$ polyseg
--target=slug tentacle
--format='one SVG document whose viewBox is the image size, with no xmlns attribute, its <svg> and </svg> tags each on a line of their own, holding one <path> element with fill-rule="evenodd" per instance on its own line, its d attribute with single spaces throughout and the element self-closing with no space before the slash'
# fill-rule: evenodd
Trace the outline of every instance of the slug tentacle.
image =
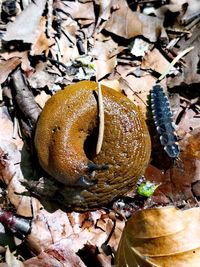
<svg viewBox="0 0 200 267">
<path fill-rule="evenodd" d="M 65 196 L 66 206 L 76 210 L 82 210 L 93 209 L 104 206 L 110 202 L 115 198 L 124 194 L 131 190 L 140 176 L 144 174 L 145 169 L 149 161 L 151 149 L 150 138 L 145 121 L 137 107 L 127 98 L 118 92 L 101 84 L 104 107 L 105 124 L 103 141 L 100 153 L 96 155 L 96 147 L 98 136 L 98 105 L 97 98 L 95 93 L 98 89 L 98 83 L 89 81 L 83 81 L 72 85 L 68 86 L 63 90 L 58 92 L 48 100 L 39 118 L 35 134 L 35 145 L 40 164 L 47 173 L 63 184 L 62 192 Z"/>
</svg>

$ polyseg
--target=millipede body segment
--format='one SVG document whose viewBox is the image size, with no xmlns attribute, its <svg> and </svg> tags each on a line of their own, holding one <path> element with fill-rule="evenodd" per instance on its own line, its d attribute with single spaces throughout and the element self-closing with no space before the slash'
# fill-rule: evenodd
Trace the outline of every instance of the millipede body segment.
<svg viewBox="0 0 200 267">
<path fill-rule="evenodd" d="M 179 155 L 180 151 L 179 147 L 177 143 L 177 138 L 173 124 L 172 115 L 168 98 L 164 92 L 160 85 L 154 85 L 152 89 L 150 94 L 151 96 L 151 107 L 155 124 L 160 137 L 161 144 L 162 144 L 169 157 L 173 158 L 177 158 Z"/>
</svg>

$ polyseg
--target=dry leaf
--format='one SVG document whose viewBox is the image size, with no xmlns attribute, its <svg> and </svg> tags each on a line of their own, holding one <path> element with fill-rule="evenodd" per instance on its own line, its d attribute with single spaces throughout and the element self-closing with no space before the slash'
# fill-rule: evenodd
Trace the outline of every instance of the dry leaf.
<svg viewBox="0 0 200 267">
<path fill-rule="evenodd" d="M 37 257 L 34 257 L 26 261 L 25 261 L 23 266 L 28 267 L 41 267 L 48 266 L 61 267 L 65 266 L 68 267 L 72 266 L 77 267 L 86 267 L 85 265 L 72 249 L 70 248 L 70 244 L 68 244 L 68 247 L 64 246 L 60 243 L 55 243 L 55 244 L 51 246 L 48 250 L 45 251 L 40 253 Z"/>
<path fill-rule="evenodd" d="M 110 38 L 105 39 L 105 37 L 103 37 L 100 33 L 97 40 L 95 40 L 93 49 L 90 53 L 93 57 L 95 60 L 95 65 L 97 81 L 101 79 L 112 72 L 117 63 L 116 58 L 116 56 L 120 51 L 117 44 Z"/>
<path fill-rule="evenodd" d="M 157 48 L 155 48 L 152 50 L 147 52 L 145 56 L 143 57 L 141 67 L 143 69 L 150 69 L 155 71 L 161 74 L 164 72 L 169 65 L 170 62 L 165 58 Z"/>
<path fill-rule="evenodd" d="M 90 24 L 95 21 L 94 4 L 91 2 L 82 3 L 77 1 L 76 2 L 68 1 L 62 2 L 64 1 L 56 1 L 56 3 L 55 2 L 54 7 L 58 8 L 64 12 L 66 14 L 70 14 L 70 16 L 74 19 L 79 20 L 79 23 L 83 25 L 87 25 Z"/>
<path fill-rule="evenodd" d="M 160 144 L 158 146 L 152 138 L 152 163 L 155 166 L 149 165 L 145 173 L 145 178 L 160 185 L 153 196 L 153 200 L 160 204 L 169 203 L 174 203 L 179 206 L 184 204 L 185 206 L 188 201 L 189 205 L 196 205 L 197 201 L 196 197 L 200 197 L 200 191 L 195 193 L 195 195 L 192 186 L 200 180 L 200 128 L 186 134 L 183 139 L 179 141 L 179 144 L 181 149 L 180 158 L 172 164 L 169 157 L 165 156 L 167 155 Z M 159 138 L 158 141 L 160 143 Z"/>
<path fill-rule="evenodd" d="M 58 242 L 62 239 L 63 239 L 73 234 L 73 230 L 68 218 L 67 214 L 58 209 L 55 213 L 50 213 L 43 209 L 39 212 L 37 214 L 32 225 L 32 229 L 30 234 L 27 238 L 27 240 L 31 249 L 36 253 L 41 253 L 41 251 L 48 249 L 51 244 Z"/>
<path fill-rule="evenodd" d="M 121 88 L 118 80 L 116 79 L 110 79 L 112 80 L 107 79 L 103 79 L 103 81 L 101 83 L 106 86 L 111 88 L 121 93 L 122 93 L 122 88 Z"/>
<path fill-rule="evenodd" d="M 153 42 L 155 42 L 160 35 L 161 35 L 162 27 L 162 22 L 158 18 L 150 16 L 148 16 L 138 12 L 134 12 L 128 7 L 127 2 L 124 0 L 122 1 L 121 1 L 119 5 L 119 9 L 115 10 L 112 14 L 111 18 L 108 20 L 105 26 L 105 29 L 109 32 L 124 38 L 128 39 L 141 35 Z"/>
<path fill-rule="evenodd" d="M 119 246 L 116 259 L 118 267 L 149 266 L 163 266 L 167 267 L 176 266 L 199 266 L 200 262 L 200 257 L 199 253 L 200 247 L 200 208 L 194 208 L 182 211 L 174 208 L 175 207 L 166 207 L 164 208 L 157 208 L 144 210 L 136 212 L 127 222 L 126 226 L 125 226 Z M 133 264 L 133 260 L 135 261 L 135 265 Z"/>
<path fill-rule="evenodd" d="M 21 40 L 25 43 L 34 43 L 37 37 L 37 29 L 41 15 L 42 15 L 46 2 L 46 0 L 35 0 L 30 3 L 26 9 L 19 14 L 14 22 L 10 22 L 8 23 L 6 32 L 3 38 L 6 41 L 17 40 Z"/>
<path fill-rule="evenodd" d="M 46 102 L 51 96 L 48 94 L 43 90 L 42 92 L 41 90 L 41 93 L 35 97 L 35 100 L 38 105 L 42 108 L 44 107 Z"/>
<path fill-rule="evenodd" d="M 199 47 L 200 31 L 200 27 L 198 23 L 193 30 L 193 33 L 191 38 L 182 38 L 177 44 L 178 48 L 179 47 L 180 51 L 192 46 L 195 48 L 189 52 L 186 56 L 184 56 L 185 65 L 179 73 L 174 77 L 169 77 L 168 80 L 168 86 L 171 88 L 178 86 L 181 86 L 182 92 L 182 93 L 189 87 L 197 85 L 197 88 L 193 89 L 195 90 L 199 90 L 198 84 L 200 83 L 199 63 L 200 45 Z M 187 88 L 182 88 L 184 86 Z"/>
<path fill-rule="evenodd" d="M 182 24 L 183 23 L 188 20 L 196 13 L 197 13 L 200 8 L 200 4 L 199 0 L 170 0 L 168 4 L 164 5 L 163 5 L 155 11 L 156 16 L 160 17 L 164 17 L 167 11 L 175 12 L 179 12 L 182 13 L 181 20 Z M 183 12 L 183 7 L 184 3 L 186 7 L 186 3 L 187 5 L 187 7 L 185 12 Z"/>
<path fill-rule="evenodd" d="M 0 131 L 0 141 L 1 145 L 5 145 L 6 147 L 6 141 L 10 143 L 11 144 L 13 144 L 19 149 L 21 149 L 23 145 L 23 141 L 22 141 L 17 133 L 16 134 L 14 139 L 13 134 L 14 132 L 13 123 L 6 107 L 4 106 L 5 107 L 0 107 L 0 129 L 4 129 Z M 15 147 L 12 145 L 11 145 L 11 147 Z M 20 158 L 16 159 L 19 160 L 19 159 Z M 8 148 L 7 146 L 6 149 Z M 16 158 L 16 155 L 15 156 Z"/>
<path fill-rule="evenodd" d="M 96 75 L 96 79 L 99 80 L 106 76 L 107 75 L 111 73 L 116 65 L 116 58 L 114 57 L 110 59 L 105 61 L 106 60 L 96 60 L 94 61 L 95 65 Z"/>
<path fill-rule="evenodd" d="M 8 76 L 21 62 L 21 60 L 17 57 L 13 57 L 15 58 L 10 58 L 10 59 L 5 61 L 3 60 L 0 61 L 0 84 L 4 82 L 8 77 Z"/>
<path fill-rule="evenodd" d="M 58 75 L 53 73 L 49 73 L 49 64 L 51 67 L 51 64 L 40 62 L 35 66 L 35 71 L 27 78 L 28 82 L 31 87 L 32 88 L 37 89 L 47 87 L 51 90 L 55 84 L 56 83 L 56 79 L 59 77 Z M 51 72 L 53 69 L 52 67 Z"/>
<path fill-rule="evenodd" d="M 8 265 L 8 267 L 12 267 L 10 266 L 17 267 L 24 267 L 24 264 L 15 257 L 14 253 L 11 253 L 9 247 L 7 247 L 5 256 L 6 260 L 6 262 Z"/>
<path fill-rule="evenodd" d="M 31 48 L 30 54 L 33 56 L 34 55 L 40 55 L 45 51 L 47 55 L 48 53 L 49 47 L 53 45 L 54 44 L 54 40 L 51 38 L 47 38 L 46 33 L 45 35 L 46 25 L 46 21 L 45 17 L 41 17 L 39 24 L 36 30 L 37 35 L 36 38 L 36 39 Z"/>
</svg>

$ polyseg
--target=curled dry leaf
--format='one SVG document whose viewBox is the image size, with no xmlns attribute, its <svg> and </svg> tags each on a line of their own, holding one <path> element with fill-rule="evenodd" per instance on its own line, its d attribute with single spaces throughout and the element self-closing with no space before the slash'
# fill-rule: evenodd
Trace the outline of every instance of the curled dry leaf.
<svg viewBox="0 0 200 267">
<path fill-rule="evenodd" d="M 176 266 L 192 266 L 196 267 L 200 265 L 200 208 L 194 208 L 182 211 L 172 207 L 166 207 L 164 208 L 157 208 L 138 211 L 128 220 L 123 232 L 122 237 L 118 249 L 116 260 L 117 266 L 123 267 L 127 266 L 163 266 L 167 267 Z M 132 265 L 134 261 L 136 265 Z"/>
</svg>

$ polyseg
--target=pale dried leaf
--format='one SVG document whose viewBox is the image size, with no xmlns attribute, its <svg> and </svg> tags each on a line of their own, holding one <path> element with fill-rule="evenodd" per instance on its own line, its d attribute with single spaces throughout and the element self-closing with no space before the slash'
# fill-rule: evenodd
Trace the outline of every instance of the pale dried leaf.
<svg viewBox="0 0 200 267">
<path fill-rule="evenodd" d="M 118 49 L 118 46 L 116 42 L 115 42 L 110 38 L 105 38 L 104 36 L 100 35 L 98 35 L 98 39 L 94 41 L 94 45 L 92 50 L 90 53 L 94 58 L 103 60 L 107 60 L 118 54 L 120 51 L 120 49 Z"/>
<path fill-rule="evenodd" d="M 34 55 L 41 55 L 45 50 L 46 54 L 47 54 L 49 50 L 50 46 L 52 46 L 54 44 L 54 40 L 51 38 L 47 38 L 46 33 L 45 35 L 46 23 L 46 19 L 43 17 L 41 17 L 39 24 L 36 30 L 37 34 L 36 39 L 31 48 L 30 54 L 33 56 Z"/>
<path fill-rule="evenodd" d="M 36 39 L 37 35 L 37 28 L 46 3 L 46 0 L 35 0 L 31 2 L 28 7 L 17 16 L 15 21 L 14 22 L 10 22 L 8 23 L 6 32 L 3 38 L 6 41 L 17 40 L 21 40 L 25 43 L 34 43 Z"/>
<path fill-rule="evenodd" d="M 21 58 L 25 56 L 26 54 L 27 56 L 27 51 L 14 51 L 10 52 L 5 52 L 1 53 L 1 57 L 6 60 L 8 60 L 12 58 Z"/>
<path fill-rule="evenodd" d="M 56 60 L 58 53 L 60 56 L 59 61 L 60 61 L 64 64 L 68 63 L 70 60 L 74 60 L 76 58 L 80 56 L 76 45 L 72 45 L 69 41 L 67 37 L 64 35 L 63 34 L 59 40 L 57 40 L 57 44 L 56 44 L 50 49 L 53 55 L 53 59 L 54 57 Z"/>
<path fill-rule="evenodd" d="M 81 3 L 77 1 L 75 2 L 69 1 L 66 3 L 65 3 L 62 1 L 56 1 L 55 6 L 56 7 L 60 9 L 64 12 L 68 14 L 74 19 L 79 20 L 79 24 L 80 23 L 84 25 L 86 24 L 83 22 L 87 21 L 86 25 L 87 24 L 89 24 L 95 21 L 94 6 L 92 2 Z M 83 19 L 82 21 L 80 20 Z"/>
<path fill-rule="evenodd" d="M 48 94 L 43 90 L 42 92 L 41 90 L 41 93 L 35 97 L 35 100 L 38 105 L 42 108 L 44 107 L 46 102 L 51 96 Z"/>
<path fill-rule="evenodd" d="M 17 211 L 17 215 L 18 214 L 22 216 L 30 217 L 33 215 L 32 212 L 32 205 L 34 206 L 35 212 L 35 213 L 39 211 L 42 207 L 40 203 L 37 199 L 28 196 L 24 196 L 23 193 L 27 191 L 26 190 L 24 186 L 22 186 L 21 181 L 23 181 L 23 177 L 21 172 L 22 171 L 17 168 L 16 167 L 16 172 L 12 178 L 12 179 L 8 185 L 7 189 L 8 191 L 8 197 L 10 201 L 15 207 Z"/>
<path fill-rule="evenodd" d="M 53 213 L 49 213 L 45 210 L 44 209 L 40 211 L 39 211 L 36 216 L 33 224 L 32 225 L 32 229 L 30 234 L 27 238 L 28 243 L 31 248 L 35 253 L 39 253 L 43 250 L 44 250 L 48 249 L 51 244 L 58 242 L 74 233 L 71 225 L 70 224 L 67 214 L 59 210 Z"/>
<path fill-rule="evenodd" d="M 96 72 L 96 76 L 97 80 L 100 80 L 101 79 L 112 72 L 117 63 L 116 58 L 117 57 L 114 57 L 108 60 L 100 60 L 102 59 L 96 60 L 94 61 L 95 65 Z"/>
<path fill-rule="evenodd" d="M 122 87 L 121 89 L 120 84 L 118 80 L 116 79 L 111 80 L 107 79 L 103 79 L 101 83 L 106 86 L 111 88 L 119 92 L 122 92 Z"/>
<path fill-rule="evenodd" d="M 133 43 L 131 50 L 131 54 L 132 54 L 137 57 L 141 57 L 145 56 L 145 55 L 149 49 L 151 44 L 140 38 L 136 38 Z"/>
<path fill-rule="evenodd" d="M 20 261 L 14 256 L 14 253 L 11 253 L 9 247 L 7 247 L 5 256 L 6 262 L 8 265 L 8 267 L 24 267 L 24 264 Z"/>
<path fill-rule="evenodd" d="M 34 257 L 24 262 L 24 266 L 27 267 L 42 267 L 47 266 L 62 267 L 64 266 L 68 267 L 72 266 L 77 267 L 86 267 L 84 263 L 81 260 L 70 247 L 70 243 L 67 248 L 66 246 L 63 246 L 59 243 L 57 243 L 53 245 L 47 250 L 48 251 L 42 252 L 36 257 Z"/>
<path fill-rule="evenodd" d="M 13 123 L 6 107 L 0 107 L 0 129 L 5 129 L 2 131 L 0 131 L 0 141 L 3 146 L 4 144 L 4 142 L 7 141 L 16 145 L 18 149 L 21 149 L 23 144 L 23 142 L 21 138 L 20 138 L 18 134 L 17 133 L 14 139 L 13 136 L 13 131 L 14 133 Z"/>
<path fill-rule="evenodd" d="M 142 61 L 141 68 L 145 69 L 149 69 L 154 70 L 159 73 L 162 74 L 166 69 L 169 65 L 170 62 L 165 58 L 157 48 L 155 48 L 152 50 L 147 52 L 145 56 L 143 57 Z"/>
</svg>

